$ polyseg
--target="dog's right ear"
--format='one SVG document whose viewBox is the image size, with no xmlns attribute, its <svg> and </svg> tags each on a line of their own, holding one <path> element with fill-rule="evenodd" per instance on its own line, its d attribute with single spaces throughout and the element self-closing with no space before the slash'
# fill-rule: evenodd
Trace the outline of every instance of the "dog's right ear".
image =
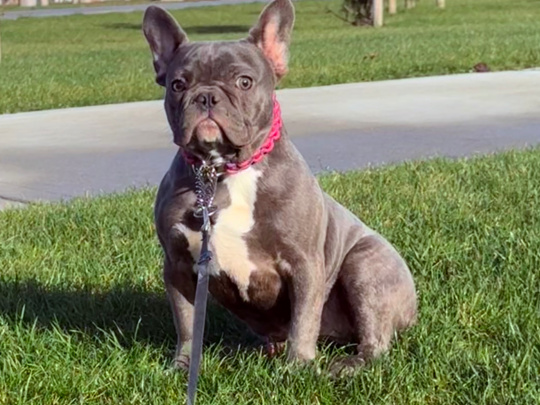
<svg viewBox="0 0 540 405">
<path fill-rule="evenodd" d="M 165 86 L 165 80 L 167 68 L 169 64 L 173 59 L 176 52 L 180 46 L 188 42 L 187 36 L 175 19 L 165 10 L 156 6 L 149 6 L 145 12 L 143 22 L 143 32 L 148 42 L 153 56 L 154 66 L 156 73 L 156 82 L 162 86 Z"/>
</svg>

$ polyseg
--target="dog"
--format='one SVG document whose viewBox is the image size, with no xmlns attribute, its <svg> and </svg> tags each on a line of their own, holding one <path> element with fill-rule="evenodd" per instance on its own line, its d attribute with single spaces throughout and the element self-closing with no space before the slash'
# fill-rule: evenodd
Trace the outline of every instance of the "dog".
<svg viewBox="0 0 540 405">
<path fill-rule="evenodd" d="M 159 187 L 154 209 L 157 234 L 164 253 L 164 283 L 171 306 L 178 339 L 173 365 L 184 370 L 189 367 L 196 282 L 195 266 L 200 254 L 202 220 L 194 215 L 196 200 L 193 165 L 203 161 L 220 171 L 214 201 L 217 211 L 212 217 L 210 245 L 215 257 L 216 269 L 210 276 L 209 290 L 214 299 L 275 347 L 285 347 L 287 360 L 302 363 L 315 360 L 317 341 L 324 339 L 356 346 L 356 352 L 335 364 L 337 368 L 354 368 L 378 356 L 389 348 L 394 333 L 416 323 L 417 299 L 413 278 L 406 263 L 390 243 L 324 192 L 281 125 L 275 88 L 287 71 L 288 48 L 295 16 L 291 0 L 274 0 L 265 7 L 256 23 L 243 40 L 220 42 L 189 42 L 185 32 L 169 13 L 156 6 L 149 6 L 144 14 L 143 31 L 152 53 L 157 83 L 165 88 L 164 106 L 175 144 L 180 148 Z"/>
</svg>

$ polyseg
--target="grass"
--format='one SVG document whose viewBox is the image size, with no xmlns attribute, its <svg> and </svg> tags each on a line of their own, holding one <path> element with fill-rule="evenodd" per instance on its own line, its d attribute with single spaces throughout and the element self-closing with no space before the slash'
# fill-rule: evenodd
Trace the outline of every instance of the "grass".
<svg viewBox="0 0 540 405">
<path fill-rule="evenodd" d="M 537 404 L 540 397 L 540 197 L 540 148 L 468 160 L 437 160 L 345 174 L 328 174 L 320 178 L 323 188 L 393 242 L 410 264 L 420 296 L 420 318 L 418 326 L 399 336 L 391 352 L 359 372 L 354 378 L 333 380 L 311 368 L 289 368 L 281 358 L 269 362 L 259 352 L 256 339 L 215 306 L 209 314 L 208 341 L 203 364 L 199 398 L 201 404 Z M 0 211 L 0 404 L 31 403 L 56 404 L 80 403 L 183 404 L 186 376 L 169 371 L 168 366 L 174 347 L 174 331 L 160 276 L 161 253 L 153 229 L 152 208 L 154 188 L 94 199 L 80 199 L 64 205 L 31 205 L 28 209 Z M 343 354 L 343 349 L 324 347 L 316 363 L 324 370 L 332 358 Z"/>
<path fill-rule="evenodd" d="M 81 3 L 75 4 L 71 2 L 59 3 L 52 3 L 45 7 L 38 5 L 34 7 L 23 7 L 16 5 L 3 5 L 5 11 L 15 11 L 44 10 L 58 8 L 77 8 L 100 7 L 124 5 L 149 4 L 153 4 L 158 5 L 163 2 L 160 0 L 104 0 L 99 2 L 89 3 Z M 201 0 L 178 0 L 178 2 L 183 1 L 181 2 L 189 1 L 187 2 L 199 1 L 203 1 Z"/>
<path fill-rule="evenodd" d="M 328 8 L 337 9 L 340 4 L 333 1 L 304 1 L 296 3 L 297 21 L 291 52 L 291 72 L 281 87 L 299 87 L 452 73 L 469 72 L 477 62 L 485 62 L 494 70 L 521 69 L 540 65 L 540 5 L 537 0 L 454 0 L 447 3 L 447 10 L 438 10 L 431 1 L 421 1 L 414 10 L 402 10 L 395 16 L 388 17 L 383 29 L 356 28 L 346 24 L 328 12 Z M 141 13 L 2 21 L 3 60 L 0 66 L 0 113 L 155 99 L 162 97 L 162 91 L 153 81 L 150 53 L 140 31 Z M 261 3 L 177 11 L 173 13 L 182 23 L 193 40 L 236 39 L 244 36 L 262 8 Z"/>
</svg>

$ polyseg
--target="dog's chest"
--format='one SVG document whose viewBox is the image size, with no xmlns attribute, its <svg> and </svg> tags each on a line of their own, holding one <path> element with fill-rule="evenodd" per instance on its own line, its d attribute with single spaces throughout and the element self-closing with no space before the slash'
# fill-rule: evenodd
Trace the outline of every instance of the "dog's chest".
<svg viewBox="0 0 540 405">
<path fill-rule="evenodd" d="M 240 294 L 247 302 L 249 298 L 247 293 L 251 275 L 257 268 L 250 256 L 246 240 L 246 236 L 255 225 L 255 204 L 257 196 L 257 185 L 260 173 L 251 167 L 241 172 L 229 177 L 222 182 L 227 189 L 229 194 L 230 204 L 219 211 L 216 222 L 212 228 L 211 234 L 210 245 L 217 263 L 214 267 L 218 273 L 225 273 L 237 286 Z M 187 238 L 189 251 L 194 261 L 198 262 L 201 246 L 201 233 L 193 231 L 180 223 L 175 225 L 175 229 Z M 220 274 L 212 274 L 217 277 Z"/>
</svg>

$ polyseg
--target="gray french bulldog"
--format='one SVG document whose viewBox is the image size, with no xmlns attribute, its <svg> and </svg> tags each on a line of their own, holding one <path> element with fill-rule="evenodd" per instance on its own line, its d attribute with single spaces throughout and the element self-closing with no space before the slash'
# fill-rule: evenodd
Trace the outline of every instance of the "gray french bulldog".
<svg viewBox="0 0 540 405">
<path fill-rule="evenodd" d="M 335 363 L 334 370 L 352 369 L 388 350 L 394 332 L 416 323 L 417 301 L 414 283 L 407 265 L 390 243 L 322 191 L 316 179 L 280 124 L 274 96 L 275 87 L 287 70 L 287 55 L 294 19 L 294 9 L 290 0 L 273 0 L 264 10 L 246 38 L 238 41 L 191 43 L 171 14 L 155 6 L 148 7 L 144 16 L 143 31 L 152 51 L 157 83 L 166 88 L 165 109 L 179 151 L 160 185 L 155 206 L 155 219 L 158 236 L 164 252 L 164 280 L 178 336 L 174 365 L 179 368 L 188 368 L 192 337 L 193 305 L 196 288 L 195 264 L 199 259 L 202 220 L 194 216 L 196 202 L 194 174 L 191 163 L 204 161 L 221 171 L 214 201 L 218 211 L 212 216 L 211 248 L 214 253 L 217 271 L 211 275 L 209 291 L 217 301 L 269 342 L 270 351 L 286 347 L 287 359 L 304 362 L 315 359 L 318 339 L 357 344 L 357 353 Z M 268 146 L 268 137 L 277 124 L 279 132 L 271 151 L 261 158 L 261 148 Z M 225 170 L 232 165 L 237 171 Z"/>
</svg>

